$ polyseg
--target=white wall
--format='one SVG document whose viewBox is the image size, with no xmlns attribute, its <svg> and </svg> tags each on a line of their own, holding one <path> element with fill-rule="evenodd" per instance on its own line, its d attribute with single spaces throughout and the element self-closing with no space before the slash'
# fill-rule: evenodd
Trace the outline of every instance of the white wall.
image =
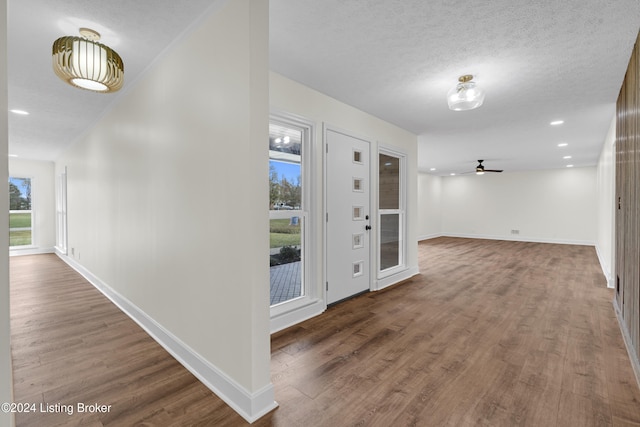
<svg viewBox="0 0 640 427">
<path fill-rule="evenodd" d="M 613 277 L 615 253 L 615 179 L 615 149 L 616 121 L 614 117 L 604 143 L 597 167 L 597 226 L 596 247 L 599 259 L 609 287 L 614 287 L 614 281 Z"/>
<path fill-rule="evenodd" d="M 13 158 L 9 158 L 9 175 L 15 177 L 26 177 L 32 179 L 32 203 L 33 221 L 32 226 L 33 240 L 33 246 L 28 249 L 17 249 L 12 251 L 12 255 L 39 253 L 47 253 L 54 252 L 54 248 L 56 243 L 55 221 L 56 217 L 55 204 L 55 184 L 54 163 L 52 162 L 25 160 Z"/>
<path fill-rule="evenodd" d="M 10 334 L 9 286 L 8 239 L 9 209 L 8 186 L 5 184 L 0 193 L 0 402 L 13 402 L 13 387 L 11 357 Z M 5 183 L 8 179 L 8 155 L 7 84 L 7 7 L 6 0 L 0 0 L 0 131 L 0 180 Z M 13 415 L 0 411 L 0 426 L 14 426 L 14 421 Z"/>
<path fill-rule="evenodd" d="M 272 110 L 295 114 L 315 122 L 315 132 L 316 150 L 312 153 L 314 160 L 315 179 L 318 184 L 318 190 L 315 194 L 314 205 L 317 209 L 313 214 L 317 218 L 322 218 L 323 196 L 322 188 L 323 182 L 323 152 L 323 124 L 372 140 L 371 151 L 376 154 L 379 145 L 400 150 L 407 154 L 407 197 L 408 201 L 407 212 L 407 224 L 408 244 L 407 263 L 408 271 L 418 271 L 416 240 L 418 233 L 417 200 L 417 136 L 400 128 L 298 83 L 276 73 L 270 72 L 270 101 Z M 316 261 L 318 264 L 316 282 L 318 286 L 317 295 L 323 295 L 322 263 L 323 251 L 323 221 L 317 221 L 315 251 L 318 257 Z M 372 188 L 376 188 L 377 176 L 372 178 Z M 376 206 L 377 195 L 373 194 L 372 205 Z M 373 248 L 376 242 L 372 239 Z"/>
<path fill-rule="evenodd" d="M 596 190 L 596 167 L 576 168 L 495 174 L 455 176 L 442 178 L 442 229 L 444 235 L 470 237 L 581 244 L 595 244 L 597 203 Z M 511 234 L 511 230 L 520 230 L 518 235 Z"/>
<path fill-rule="evenodd" d="M 69 262 L 86 272 L 95 283 L 123 305 L 161 341 L 247 419 L 254 419 L 275 406 L 270 376 L 268 225 L 268 70 L 268 2 L 252 0 L 214 1 L 214 11 L 160 59 L 93 129 L 56 162 L 57 173 L 67 166 L 68 192 L 68 232 Z"/>
<path fill-rule="evenodd" d="M 431 175 L 427 173 L 421 172 L 418 175 L 418 183 L 417 187 L 418 195 L 418 240 L 428 239 L 442 235 L 442 177 Z"/>
</svg>

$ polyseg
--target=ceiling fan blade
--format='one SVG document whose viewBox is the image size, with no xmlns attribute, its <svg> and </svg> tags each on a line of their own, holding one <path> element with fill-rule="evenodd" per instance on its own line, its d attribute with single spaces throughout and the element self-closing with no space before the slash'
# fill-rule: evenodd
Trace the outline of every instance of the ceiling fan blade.
<svg viewBox="0 0 640 427">
<path fill-rule="evenodd" d="M 503 172 L 503 170 L 499 170 L 485 169 L 485 167 L 483 164 L 484 160 L 478 160 L 478 164 L 475 169 L 475 171 L 473 171 L 463 172 L 459 174 L 468 174 L 475 173 L 480 175 L 485 172 L 490 172 L 499 173 Z"/>
</svg>

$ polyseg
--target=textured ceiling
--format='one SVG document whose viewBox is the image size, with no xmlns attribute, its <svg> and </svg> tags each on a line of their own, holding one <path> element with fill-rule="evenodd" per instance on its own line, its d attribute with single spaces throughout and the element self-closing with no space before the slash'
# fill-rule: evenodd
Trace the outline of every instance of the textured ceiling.
<svg viewBox="0 0 640 427">
<path fill-rule="evenodd" d="M 532 1 L 528 0 L 458 1 L 388 0 L 345 1 L 341 0 L 271 0 L 270 59 L 273 70 L 420 135 L 418 168 L 425 170 L 435 167 L 440 174 L 472 170 L 478 159 L 486 159 L 487 168 L 513 170 L 564 167 L 563 156 L 570 152 L 574 166 L 595 165 L 614 112 L 615 103 L 640 23 L 640 2 L 636 0 L 605 1 L 599 0 Z M 485 103 L 479 110 L 460 112 L 447 110 L 446 94 L 461 74 L 473 74 L 477 83 L 487 91 Z M 563 127 L 549 128 L 548 123 L 555 119 L 565 119 Z M 571 144 L 560 153 L 556 144 L 562 140 Z"/>
<path fill-rule="evenodd" d="M 594 165 L 614 113 L 615 101 L 640 24 L 640 0 L 537 0 L 450 1 L 398 0 L 270 0 L 270 63 L 275 71 L 404 128 L 419 135 L 419 169 L 437 168 L 438 175 L 474 169 L 477 158 L 485 159 L 486 168 L 512 170 L 564 167 L 563 155 L 570 154 L 576 166 Z M 225 1 L 199 0 L 9 0 L 9 108 L 28 110 L 31 116 L 9 116 L 10 152 L 24 158 L 52 160 L 96 122 L 121 94 L 105 95 L 78 90 L 60 82 L 51 69 L 51 44 L 58 36 L 75 34 L 79 26 L 90 26 L 103 34 L 103 42 L 117 50 L 125 62 L 125 92 L 164 49 L 199 17 Z M 476 82 L 488 91 L 484 106 L 477 110 L 456 113 L 447 109 L 445 95 L 461 74 L 474 73 Z M 560 117 L 566 124 L 552 128 L 547 123 Z M 560 151 L 556 143 L 563 141 L 570 145 Z"/>
</svg>

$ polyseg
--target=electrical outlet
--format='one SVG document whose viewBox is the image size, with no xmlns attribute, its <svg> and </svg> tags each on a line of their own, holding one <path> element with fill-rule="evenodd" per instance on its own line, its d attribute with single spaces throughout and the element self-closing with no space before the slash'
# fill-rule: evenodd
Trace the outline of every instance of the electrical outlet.
<svg viewBox="0 0 640 427">
<path fill-rule="evenodd" d="M 520 230 L 518 229 L 512 229 L 511 232 L 512 235 L 518 235 L 520 234 Z"/>
<path fill-rule="evenodd" d="M 71 250 L 71 255 L 74 256 L 75 256 L 75 248 L 72 247 Z"/>
</svg>

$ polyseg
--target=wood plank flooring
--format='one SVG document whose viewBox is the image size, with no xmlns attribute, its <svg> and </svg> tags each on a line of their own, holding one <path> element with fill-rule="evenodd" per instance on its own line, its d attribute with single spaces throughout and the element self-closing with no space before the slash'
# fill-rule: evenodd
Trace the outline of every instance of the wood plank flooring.
<svg viewBox="0 0 640 427">
<path fill-rule="evenodd" d="M 37 404 L 36 412 L 16 415 L 17 427 L 92 426 L 235 426 L 248 425 L 242 418 L 211 392 L 130 319 L 83 278 L 54 255 L 11 257 L 11 320 L 15 402 Z M 40 404 L 77 406 L 77 403 L 112 405 L 109 412 L 91 414 L 74 412 L 71 416 L 66 412 L 40 413 Z"/>
<path fill-rule="evenodd" d="M 381 292 L 365 294 L 331 308 L 322 315 L 272 336 L 272 380 L 280 407 L 257 422 L 256 426 L 588 426 L 593 425 L 640 426 L 640 396 L 612 306 L 613 291 L 607 288 L 593 247 L 497 241 L 439 238 L 419 244 L 421 274 L 410 281 Z M 113 405 L 108 414 L 26 414 L 17 416 L 18 427 L 70 425 L 95 426 L 168 426 L 173 425 L 242 426 L 247 424 L 167 354 L 139 328 L 55 256 L 41 255 L 11 258 L 12 334 L 16 401 L 57 403 L 94 402 Z"/>
</svg>

